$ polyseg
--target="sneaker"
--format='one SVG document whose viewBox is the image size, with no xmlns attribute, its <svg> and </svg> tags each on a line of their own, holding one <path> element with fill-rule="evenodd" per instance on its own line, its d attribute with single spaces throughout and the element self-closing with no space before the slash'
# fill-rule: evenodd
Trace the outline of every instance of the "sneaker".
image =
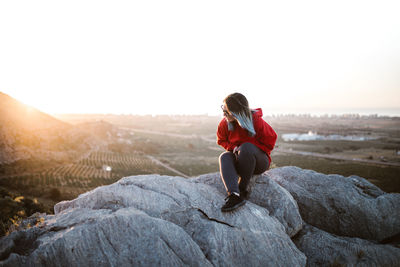
<svg viewBox="0 0 400 267">
<path fill-rule="evenodd" d="M 225 204 L 221 207 L 221 211 L 224 212 L 231 211 L 245 204 L 245 200 L 241 198 L 235 194 L 231 193 L 228 197 L 225 198 Z"/>
</svg>

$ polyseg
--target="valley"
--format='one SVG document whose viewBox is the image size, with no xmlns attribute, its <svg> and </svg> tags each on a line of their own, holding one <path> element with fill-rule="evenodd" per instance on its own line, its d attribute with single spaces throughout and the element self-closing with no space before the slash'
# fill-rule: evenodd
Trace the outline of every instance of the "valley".
<svg viewBox="0 0 400 267">
<path fill-rule="evenodd" d="M 35 212 L 53 213 L 53 207 L 57 202 L 75 198 L 79 195 L 100 186 L 111 184 L 126 176 L 148 174 L 180 176 L 188 178 L 219 171 L 218 158 L 223 149 L 216 144 L 216 128 L 223 116 L 209 116 L 205 115 L 191 116 L 153 116 L 98 114 L 65 114 L 52 117 L 37 110 L 25 107 L 14 100 L 1 95 L 0 100 L 7 103 L 7 112 L 0 108 L 0 143 L 1 151 L 0 172 L 1 214 L 0 235 L 6 234 L 11 226 L 17 224 L 19 219 L 29 216 Z M 271 168 L 293 165 L 327 174 L 356 175 L 367 179 L 387 192 L 400 192 L 400 117 L 363 116 L 355 115 L 313 117 L 309 115 L 295 115 L 264 116 L 265 120 L 274 128 L 278 135 L 276 146 L 272 154 Z M 303 138 L 285 138 L 289 135 Z"/>
</svg>

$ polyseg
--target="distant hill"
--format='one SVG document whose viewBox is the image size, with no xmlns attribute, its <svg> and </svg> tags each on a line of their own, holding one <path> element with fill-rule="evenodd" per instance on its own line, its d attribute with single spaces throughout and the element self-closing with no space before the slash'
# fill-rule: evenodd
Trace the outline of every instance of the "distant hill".
<svg viewBox="0 0 400 267">
<path fill-rule="evenodd" d="M 71 151 L 78 152 L 89 148 L 94 145 L 88 133 L 84 132 L 70 124 L 59 120 L 30 106 L 24 104 L 6 94 L 0 92 L 0 165 L 5 164 L 14 164 L 19 161 L 25 166 L 29 166 L 26 161 L 67 161 L 76 156 L 70 153 Z M 4 167 L 0 172 L 4 174 Z"/>
<path fill-rule="evenodd" d="M 51 128 L 70 127 L 70 124 L 61 121 L 47 114 L 42 112 L 37 109 L 30 106 L 26 105 L 11 97 L 4 93 L 0 92 L 0 124 L 2 127 L 13 128 L 17 130 L 25 130 L 29 131 L 38 130 L 43 130 Z"/>
</svg>

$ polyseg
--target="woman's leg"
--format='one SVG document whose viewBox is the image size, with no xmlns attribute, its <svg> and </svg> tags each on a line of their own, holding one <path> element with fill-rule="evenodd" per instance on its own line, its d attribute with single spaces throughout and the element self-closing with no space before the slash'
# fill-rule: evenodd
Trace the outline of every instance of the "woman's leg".
<svg viewBox="0 0 400 267">
<path fill-rule="evenodd" d="M 249 143 L 244 143 L 238 148 L 237 167 L 237 171 L 240 176 L 240 184 L 239 186 L 240 192 L 245 192 L 253 174 L 258 174 L 262 173 L 268 169 L 269 165 L 269 161 L 267 155 L 259 148 L 253 144 Z"/>
<path fill-rule="evenodd" d="M 219 158 L 220 172 L 222 180 L 225 186 L 227 192 L 230 194 L 234 192 L 239 194 L 239 190 L 238 183 L 239 176 L 236 170 L 236 157 L 233 152 L 227 151 L 223 153 L 222 153 Z"/>
</svg>

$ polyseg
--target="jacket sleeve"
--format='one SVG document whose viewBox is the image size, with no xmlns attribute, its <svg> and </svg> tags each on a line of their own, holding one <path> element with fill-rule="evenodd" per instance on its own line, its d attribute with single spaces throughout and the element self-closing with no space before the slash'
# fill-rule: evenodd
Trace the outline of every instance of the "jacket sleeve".
<svg viewBox="0 0 400 267">
<path fill-rule="evenodd" d="M 225 120 L 223 120 L 219 123 L 217 131 L 217 144 L 221 146 L 226 150 L 228 151 L 232 151 L 234 147 L 234 145 L 233 144 L 229 142 L 228 133 L 228 129 L 227 124 Z"/>
<path fill-rule="evenodd" d="M 277 139 L 277 135 L 276 133 L 270 125 L 261 118 L 259 118 L 259 119 L 255 125 L 256 127 L 256 137 L 257 139 L 265 149 L 263 150 L 271 152 L 274 148 Z"/>
</svg>

